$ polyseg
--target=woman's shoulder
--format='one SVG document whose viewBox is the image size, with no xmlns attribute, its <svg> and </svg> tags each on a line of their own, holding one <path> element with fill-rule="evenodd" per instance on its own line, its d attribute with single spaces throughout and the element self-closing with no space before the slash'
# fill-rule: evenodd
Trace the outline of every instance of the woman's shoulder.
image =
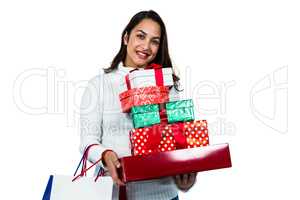
<svg viewBox="0 0 300 200">
<path fill-rule="evenodd" d="M 99 73 L 98 74 L 93 76 L 93 77 L 88 80 L 88 82 L 92 84 L 96 84 L 97 82 L 97 84 L 103 81 L 104 79 L 108 74 L 109 73 L 105 73 L 103 69 L 99 69 Z"/>
<path fill-rule="evenodd" d="M 94 88 L 96 92 L 97 91 L 98 91 L 100 87 L 104 85 L 104 78 L 105 74 L 104 73 L 100 71 L 97 75 L 95 75 L 89 79 L 88 78 L 86 82 L 87 86 L 87 89 L 93 90 Z"/>
<path fill-rule="evenodd" d="M 120 82 L 120 77 L 124 76 L 125 78 L 125 74 L 118 72 L 118 70 L 115 70 L 111 72 L 107 73 L 105 73 L 103 69 L 100 69 L 98 74 L 89 79 L 88 82 L 89 85 L 93 85 L 97 87 L 100 85 L 104 85 L 110 83 L 116 83 L 116 84 Z"/>
<path fill-rule="evenodd" d="M 103 78 L 103 74 L 99 74 L 94 76 L 88 80 L 88 85 L 95 86 L 97 86 L 102 82 Z"/>
</svg>

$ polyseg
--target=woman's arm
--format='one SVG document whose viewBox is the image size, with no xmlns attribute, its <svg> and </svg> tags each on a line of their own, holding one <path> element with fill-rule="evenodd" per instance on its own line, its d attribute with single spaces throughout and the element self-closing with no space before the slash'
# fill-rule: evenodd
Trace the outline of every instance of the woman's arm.
<svg viewBox="0 0 300 200">
<path fill-rule="evenodd" d="M 109 150 L 105 146 L 101 144 L 102 140 L 103 133 L 102 129 L 103 107 L 103 98 L 104 92 L 103 88 L 104 86 L 103 75 L 98 75 L 89 81 L 87 86 L 84 92 L 81 100 L 80 109 L 80 152 L 83 153 L 85 149 L 89 146 L 93 144 L 100 144 L 94 146 L 89 149 L 88 160 L 92 162 L 96 162 L 98 160 L 102 157 L 102 153 L 106 150 Z"/>
</svg>

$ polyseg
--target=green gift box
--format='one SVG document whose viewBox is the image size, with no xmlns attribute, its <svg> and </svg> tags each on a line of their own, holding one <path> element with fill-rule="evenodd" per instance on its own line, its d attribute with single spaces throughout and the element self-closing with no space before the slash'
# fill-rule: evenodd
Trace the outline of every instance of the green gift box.
<svg viewBox="0 0 300 200">
<path fill-rule="evenodd" d="M 158 104 L 148 104 L 150 105 L 135 106 L 131 108 L 131 112 L 133 121 L 134 128 L 139 128 L 149 126 L 160 123 L 159 106 Z"/>
<path fill-rule="evenodd" d="M 194 119 L 194 107 L 192 99 L 187 99 L 189 100 L 182 100 L 170 102 L 166 103 L 166 109 L 168 121 L 170 123 L 195 120 Z"/>
</svg>

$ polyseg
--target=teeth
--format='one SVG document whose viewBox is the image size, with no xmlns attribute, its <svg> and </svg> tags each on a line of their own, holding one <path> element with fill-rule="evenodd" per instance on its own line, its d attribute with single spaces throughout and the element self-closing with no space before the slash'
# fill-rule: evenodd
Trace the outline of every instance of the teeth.
<svg viewBox="0 0 300 200">
<path fill-rule="evenodd" d="M 147 57 L 149 55 L 145 54 L 147 53 L 137 52 L 137 54 L 143 57 Z"/>
<path fill-rule="evenodd" d="M 147 54 L 141 52 L 137 52 L 141 55 L 142 55 L 146 56 Z"/>
</svg>

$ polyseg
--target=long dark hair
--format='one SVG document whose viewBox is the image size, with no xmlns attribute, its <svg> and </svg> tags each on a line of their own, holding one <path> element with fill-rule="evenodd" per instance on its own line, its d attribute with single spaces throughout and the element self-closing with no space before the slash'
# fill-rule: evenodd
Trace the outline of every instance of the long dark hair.
<svg viewBox="0 0 300 200">
<path fill-rule="evenodd" d="M 158 51 L 156 56 L 152 62 L 153 63 L 159 64 L 163 66 L 164 67 L 169 67 L 173 69 L 173 77 L 174 85 L 176 90 L 179 90 L 179 82 L 180 78 L 176 75 L 175 76 L 174 71 L 172 63 L 169 54 L 167 36 L 165 25 L 161 18 L 155 11 L 151 10 L 147 11 L 142 11 L 134 15 L 129 22 L 125 28 L 122 33 L 121 40 L 121 46 L 119 51 L 113 60 L 110 67 L 105 69 L 104 70 L 105 74 L 113 71 L 117 69 L 120 62 L 125 62 L 125 60 L 127 52 L 127 46 L 123 43 L 123 39 L 126 33 L 127 33 L 128 37 L 129 37 L 132 30 L 132 29 L 144 19 L 150 19 L 156 22 L 160 25 L 161 33 L 160 43 Z"/>
</svg>

